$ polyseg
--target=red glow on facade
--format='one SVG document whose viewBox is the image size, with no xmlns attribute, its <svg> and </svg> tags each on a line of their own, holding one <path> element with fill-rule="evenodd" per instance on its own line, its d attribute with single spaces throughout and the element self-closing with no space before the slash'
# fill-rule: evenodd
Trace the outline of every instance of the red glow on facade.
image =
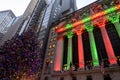
<svg viewBox="0 0 120 80">
<path fill-rule="evenodd" d="M 62 66 L 61 67 L 62 63 L 61 60 L 62 62 L 63 49 L 63 37 L 59 37 L 57 43 L 56 56 L 54 68 L 54 71 L 60 71 Z"/>
<path fill-rule="evenodd" d="M 115 57 L 113 49 L 109 38 L 106 30 L 105 27 L 103 27 L 99 30 L 101 30 L 102 35 L 105 46 L 109 60 L 110 64 L 117 64 L 116 57 Z"/>
<path fill-rule="evenodd" d="M 84 53 L 83 49 L 82 36 L 81 35 L 84 29 L 82 26 L 80 29 L 74 30 L 74 31 L 78 36 L 78 58 L 79 64 L 79 68 L 84 68 Z"/>
</svg>

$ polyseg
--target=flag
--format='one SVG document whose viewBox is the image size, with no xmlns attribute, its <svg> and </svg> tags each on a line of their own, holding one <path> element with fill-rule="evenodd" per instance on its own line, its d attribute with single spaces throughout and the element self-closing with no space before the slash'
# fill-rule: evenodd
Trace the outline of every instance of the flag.
<svg viewBox="0 0 120 80">
<path fill-rule="evenodd" d="M 100 68 L 102 73 L 104 74 L 105 73 L 104 66 L 104 62 L 102 61 Z"/>
</svg>

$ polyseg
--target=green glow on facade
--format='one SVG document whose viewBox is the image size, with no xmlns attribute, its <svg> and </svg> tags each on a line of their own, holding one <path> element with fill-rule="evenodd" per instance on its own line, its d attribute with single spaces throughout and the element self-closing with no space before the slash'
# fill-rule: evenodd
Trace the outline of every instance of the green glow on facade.
<svg viewBox="0 0 120 80">
<path fill-rule="evenodd" d="M 90 45 L 92 57 L 94 67 L 95 66 L 99 66 L 99 62 L 98 55 L 95 42 L 94 36 L 92 30 L 93 32 L 94 27 L 91 23 L 90 21 L 89 23 L 85 24 L 85 28 L 88 32 L 90 41 Z"/>
<path fill-rule="evenodd" d="M 119 18 L 120 16 L 118 14 L 114 12 L 114 13 L 109 14 L 108 17 L 109 21 L 111 21 L 113 23 L 119 22 Z"/>
<path fill-rule="evenodd" d="M 108 14 L 117 10 L 117 7 L 112 7 L 106 10 L 105 11 L 106 14 Z"/>
<path fill-rule="evenodd" d="M 85 27 L 84 25 L 85 28 L 88 32 L 93 30 L 94 28 L 94 27 L 91 22 L 89 22 L 85 23 Z"/>
<path fill-rule="evenodd" d="M 98 55 L 95 42 L 94 36 L 92 31 L 89 31 L 88 34 L 89 34 L 90 44 L 92 56 L 93 64 L 95 66 L 99 66 L 99 62 Z"/>
<path fill-rule="evenodd" d="M 64 28 L 68 29 L 72 28 L 72 24 L 66 24 L 66 27 Z"/>
<path fill-rule="evenodd" d="M 72 63 L 72 42 L 73 32 L 71 31 L 67 33 L 68 41 L 68 47 L 67 60 L 67 70 L 71 69 L 70 68 L 70 64 Z"/>
<path fill-rule="evenodd" d="M 75 34 L 71 31 L 70 31 L 68 32 L 67 33 L 67 38 L 73 38 L 71 37 Z"/>
<path fill-rule="evenodd" d="M 115 22 L 117 23 L 114 23 L 116 30 L 120 38 L 120 23 L 119 22 Z"/>
<path fill-rule="evenodd" d="M 83 19 L 78 21 L 79 21 L 72 24 L 66 24 L 66 27 L 65 28 L 61 28 L 61 30 L 57 30 L 57 32 L 61 32 L 66 30 L 72 28 L 72 27 L 78 27 L 76 25 L 80 25 L 85 23 L 91 21 L 95 19 L 111 13 L 117 10 L 119 10 L 120 9 L 120 5 L 118 5 L 107 9 L 105 10 L 100 12 L 93 15 L 85 18 Z M 74 26 L 75 25 L 75 26 Z"/>
<path fill-rule="evenodd" d="M 86 18 L 81 21 L 84 23 L 92 20 L 91 19 L 90 17 L 89 17 Z"/>
<path fill-rule="evenodd" d="M 111 21 L 115 26 L 117 32 L 120 38 L 120 26 L 119 19 L 120 15 L 114 12 L 115 13 L 109 14 L 108 18 L 110 22 Z"/>
</svg>

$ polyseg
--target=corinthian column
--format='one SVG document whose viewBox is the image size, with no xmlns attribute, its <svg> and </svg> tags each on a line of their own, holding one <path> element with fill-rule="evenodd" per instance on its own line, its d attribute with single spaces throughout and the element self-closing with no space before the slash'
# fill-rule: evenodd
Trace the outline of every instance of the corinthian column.
<svg viewBox="0 0 120 80">
<path fill-rule="evenodd" d="M 54 71 L 58 71 L 62 70 L 62 64 L 63 50 L 63 44 L 64 40 L 63 42 L 63 36 L 59 37 L 58 37 L 57 41 L 56 54 L 54 67 Z"/>
<path fill-rule="evenodd" d="M 90 45 L 92 57 L 94 67 L 95 66 L 99 66 L 99 62 L 97 50 L 95 41 L 94 37 L 93 32 L 94 27 L 90 21 L 89 23 L 84 25 L 87 25 L 85 27 L 88 32 L 90 41 Z"/>
<path fill-rule="evenodd" d="M 72 65 L 72 43 L 73 31 L 72 33 L 71 31 L 67 33 L 68 41 L 68 47 L 67 60 L 67 70 L 71 69 L 70 68 L 71 63 Z"/>
<path fill-rule="evenodd" d="M 105 26 L 104 26 L 100 28 L 102 35 L 104 43 L 108 57 L 110 64 L 117 64 L 116 58 L 113 50 L 112 45 L 108 36 L 107 32 L 105 28 Z"/>
<path fill-rule="evenodd" d="M 110 64 L 116 64 L 117 62 L 116 63 L 116 58 L 113 50 L 112 45 L 108 36 L 108 34 L 105 28 L 106 21 L 107 21 L 105 17 L 101 17 L 96 19 L 92 22 L 95 24 L 99 27 L 102 34 L 102 36 L 106 50 L 107 54 Z"/>
<path fill-rule="evenodd" d="M 82 36 L 83 28 L 81 26 L 80 29 L 78 29 L 74 30 L 78 37 L 78 58 L 79 64 L 79 68 L 84 68 L 84 63 L 85 65 L 84 60 L 84 52 L 83 47 Z"/>
</svg>

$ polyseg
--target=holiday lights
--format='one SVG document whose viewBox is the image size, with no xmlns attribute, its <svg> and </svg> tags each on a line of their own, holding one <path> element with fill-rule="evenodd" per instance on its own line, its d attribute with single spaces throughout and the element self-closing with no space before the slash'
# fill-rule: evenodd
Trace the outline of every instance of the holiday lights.
<svg viewBox="0 0 120 80">
<path fill-rule="evenodd" d="M 74 28 L 73 31 L 75 28 L 76 30 L 78 26 L 79 28 L 83 25 L 86 25 L 82 28 L 86 29 L 89 35 L 90 43 L 91 52 L 92 58 L 92 62 L 94 66 L 100 66 L 99 61 L 100 63 L 98 56 L 96 45 L 93 33 L 92 31 L 93 31 L 95 26 L 93 26 L 93 24 L 98 26 L 100 28 L 103 39 L 105 46 L 108 57 L 110 64 L 116 64 L 116 59 L 114 54 L 114 50 L 113 49 L 108 35 L 105 28 L 105 23 L 106 25 L 107 20 L 109 20 L 113 23 L 114 23 L 115 26 L 120 37 L 120 29 L 119 25 L 120 25 L 118 22 L 119 22 L 119 16 L 118 14 L 113 16 L 110 16 L 111 14 L 120 9 L 120 4 L 116 6 L 115 6 L 105 10 L 106 11 L 101 11 L 89 17 L 87 17 L 83 19 L 73 23 L 68 23 L 64 26 L 63 26 L 60 28 L 56 28 L 56 32 L 58 33 L 66 31 L 71 29 Z M 79 68 L 84 68 L 85 64 L 84 66 L 84 54 L 82 40 L 82 38 L 81 33 L 82 35 L 81 31 L 79 35 L 79 30 L 77 32 L 77 29 L 75 33 L 78 33 L 77 36 L 78 34 L 78 54 Z M 70 68 L 71 63 L 72 65 L 72 39 L 73 33 L 72 31 L 68 31 L 67 35 L 68 39 L 68 46 L 67 61 L 67 70 L 71 69 Z M 106 17 L 107 16 L 109 17 Z"/>
<path fill-rule="evenodd" d="M 59 29 L 56 29 L 56 32 L 59 32 L 57 33 L 62 32 L 64 31 L 78 26 L 79 25 L 81 25 L 85 23 L 93 20 L 99 17 L 101 17 L 105 15 L 109 14 L 115 11 L 120 9 L 120 4 L 116 6 L 115 6 L 105 10 L 106 11 L 102 11 L 91 16 L 78 21 L 79 22 L 72 23 L 74 24 L 70 24 L 68 25 L 67 23 L 66 27 L 63 27 Z"/>
</svg>

